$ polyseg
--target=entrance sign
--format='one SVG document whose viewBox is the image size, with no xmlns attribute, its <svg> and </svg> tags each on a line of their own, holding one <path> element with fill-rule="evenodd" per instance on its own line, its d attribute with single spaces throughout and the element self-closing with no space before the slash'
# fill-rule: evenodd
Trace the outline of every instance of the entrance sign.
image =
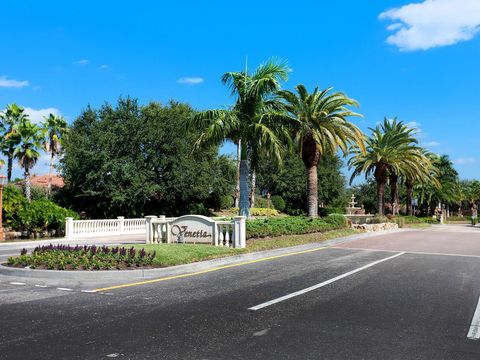
<svg viewBox="0 0 480 360">
<path fill-rule="evenodd" d="M 170 239 L 169 243 L 173 242 L 182 243 L 206 243 L 211 244 L 215 230 L 215 222 L 208 217 L 195 215 L 187 215 L 178 218 L 168 225 L 168 234 Z"/>
<path fill-rule="evenodd" d="M 215 220 L 208 217 L 197 215 L 187 215 L 176 218 L 167 218 L 164 216 L 147 216 L 145 220 L 146 226 L 146 244 L 159 243 L 181 243 L 208 244 L 227 247 L 244 248 L 246 245 L 246 225 L 245 217 L 236 217 L 231 220 L 223 221 Z"/>
</svg>

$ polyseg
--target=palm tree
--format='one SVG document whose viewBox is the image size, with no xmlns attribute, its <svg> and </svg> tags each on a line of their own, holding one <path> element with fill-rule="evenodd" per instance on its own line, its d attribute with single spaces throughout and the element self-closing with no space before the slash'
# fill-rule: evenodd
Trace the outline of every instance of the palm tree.
<svg viewBox="0 0 480 360">
<path fill-rule="evenodd" d="M 42 125 L 43 129 L 46 134 L 46 138 L 44 143 L 44 147 L 46 151 L 50 153 L 50 158 L 49 177 L 47 189 L 47 196 L 51 196 L 51 190 L 52 176 L 54 164 L 55 157 L 60 154 L 62 142 L 68 130 L 68 126 L 66 120 L 62 117 L 51 114 L 46 118 Z"/>
<path fill-rule="evenodd" d="M 230 110 L 210 110 L 199 113 L 187 124 L 188 127 L 199 129 L 201 133 L 195 145 L 195 149 L 211 145 L 218 146 L 227 139 L 235 139 L 240 140 L 240 188 L 239 215 L 249 217 L 249 186 L 248 182 L 250 170 L 257 167 L 260 151 L 268 156 L 280 161 L 286 143 L 288 143 L 289 135 L 287 126 L 269 115 L 270 111 L 278 107 L 273 96 L 280 88 L 281 81 L 285 81 L 288 76 L 289 69 L 285 63 L 272 60 L 260 65 L 252 74 L 247 71 L 225 73 L 222 78 L 222 82 L 230 88 L 232 95 L 236 97 L 236 102 Z"/>
<path fill-rule="evenodd" d="M 444 205 L 457 204 L 461 202 L 462 196 L 461 186 L 458 178 L 458 174 L 454 167 L 452 162 L 447 155 L 438 156 L 433 154 L 431 160 L 432 164 L 430 180 L 419 186 L 418 191 L 420 202 L 426 206 L 430 214 L 433 214 L 436 206 L 444 207 Z"/>
<path fill-rule="evenodd" d="M 348 161 L 349 167 L 354 169 L 351 177 L 351 181 L 362 172 L 365 173 L 366 178 L 373 175 L 377 184 L 377 210 L 379 215 L 385 215 L 385 187 L 391 175 L 394 174 L 398 175 L 406 171 L 412 172 L 421 167 L 421 153 L 418 151 L 417 140 L 414 136 L 416 130 L 405 125 L 396 119 L 390 120 L 385 118 L 383 124 L 377 125 L 376 129 L 371 128 L 372 134 L 366 141 L 366 153 L 364 153 L 357 147 L 352 150 L 354 156 Z"/>
<path fill-rule="evenodd" d="M 16 127 L 28 116 L 24 113 L 24 108 L 20 107 L 16 104 L 8 104 L 5 112 L 0 113 L 0 117 L 2 125 L 2 129 L 3 140 L 1 148 L 2 153 L 7 157 L 7 178 L 9 183 L 11 181 L 13 164 L 14 154 L 15 149 L 18 144 L 18 138 L 19 137 L 15 136 L 16 131 Z"/>
<path fill-rule="evenodd" d="M 14 151 L 14 156 L 18 161 L 20 166 L 24 169 L 25 181 L 25 195 L 28 201 L 30 201 L 31 197 L 30 172 L 40 156 L 40 148 L 41 150 L 45 134 L 39 126 L 30 122 L 29 118 L 25 118 L 17 125 L 17 130 L 14 136 L 16 139 L 17 145 Z"/>
<path fill-rule="evenodd" d="M 296 88 L 296 93 L 285 90 L 278 93 L 279 97 L 284 101 L 284 105 L 296 143 L 299 145 L 301 156 L 306 169 L 308 189 L 308 217 L 318 217 L 318 188 L 317 169 L 321 158 L 327 154 L 336 154 L 338 147 L 345 155 L 353 143 L 362 151 L 364 151 L 364 134 L 355 126 L 346 119 L 351 116 L 362 116 L 346 108 L 350 106 L 359 106 L 356 101 L 339 92 L 331 93 L 332 87 L 320 91 L 318 86 L 310 95 L 304 85 L 299 84 Z"/>
</svg>

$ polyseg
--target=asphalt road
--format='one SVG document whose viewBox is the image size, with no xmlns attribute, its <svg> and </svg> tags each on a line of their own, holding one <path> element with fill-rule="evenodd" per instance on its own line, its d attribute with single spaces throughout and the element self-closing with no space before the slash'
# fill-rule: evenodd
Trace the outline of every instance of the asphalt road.
<svg viewBox="0 0 480 360">
<path fill-rule="evenodd" d="M 217 270 L 184 277 L 118 287 L 114 281 L 98 293 L 84 293 L 80 289 L 64 290 L 15 284 L 4 277 L 0 279 L 0 359 L 340 359 L 480 359 L 480 340 L 467 339 L 471 328 L 480 293 L 480 230 L 445 228 L 399 233 L 353 241 L 334 248 L 321 249 Z"/>
</svg>

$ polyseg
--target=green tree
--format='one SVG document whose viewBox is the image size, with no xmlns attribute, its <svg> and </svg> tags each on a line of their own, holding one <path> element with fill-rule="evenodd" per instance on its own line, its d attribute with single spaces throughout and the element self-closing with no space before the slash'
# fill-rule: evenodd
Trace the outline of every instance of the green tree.
<svg viewBox="0 0 480 360">
<path fill-rule="evenodd" d="M 285 201 L 285 211 L 291 214 L 306 213 L 307 209 L 307 200 L 308 196 L 307 179 L 305 175 L 305 166 L 300 156 L 297 153 L 287 154 L 282 167 L 266 159 L 261 160 L 257 172 L 257 182 L 259 190 L 263 193 L 268 191 L 273 195 L 280 195 Z M 322 165 L 317 168 L 318 185 L 318 199 L 327 207 L 345 207 L 347 202 L 346 189 L 346 180 L 342 173 L 343 162 L 339 156 L 327 155 L 321 158 L 320 162 Z"/>
<path fill-rule="evenodd" d="M 14 152 L 14 156 L 18 161 L 19 164 L 24 171 L 25 181 L 25 196 L 29 202 L 31 198 L 30 170 L 33 168 L 40 156 L 40 152 L 44 138 L 44 133 L 38 125 L 31 123 L 27 117 L 24 117 L 21 122 L 17 125 L 16 130 L 12 137 L 17 145 L 16 146 Z"/>
<path fill-rule="evenodd" d="M 234 188 L 234 173 L 227 160 L 218 157 L 218 147 L 207 147 L 200 153 L 191 154 L 193 145 L 200 133 L 194 131 L 185 131 L 184 125 L 186 121 L 194 116 L 195 112 L 189 105 L 173 102 L 163 105 L 154 102 L 140 107 L 136 99 L 126 98 L 119 100 L 115 107 L 107 103 L 98 110 L 87 108 L 73 123 L 63 145 L 63 155 L 60 161 L 60 166 L 66 185 L 62 193 L 58 194 L 59 199 L 64 199 L 62 205 L 73 208 L 79 212 L 84 211 L 88 217 L 107 218 L 118 216 L 141 217 L 154 214 L 159 215 L 176 216 L 188 213 L 205 213 L 210 199 L 227 194 L 231 195 Z"/>
<path fill-rule="evenodd" d="M 19 124 L 27 118 L 23 108 L 14 103 L 8 105 L 5 111 L 0 114 L 1 125 L 0 128 L 3 138 L 1 145 L 1 151 L 7 158 L 7 177 L 9 183 L 11 181 L 14 153 L 19 141 L 19 137 L 15 136 L 17 127 Z"/>
<path fill-rule="evenodd" d="M 280 121 L 274 117 L 269 116 L 272 110 L 276 109 L 277 105 L 272 97 L 280 88 L 280 83 L 287 79 L 289 68 L 283 63 L 274 60 L 270 60 L 259 66 L 252 74 L 247 71 L 225 73 L 222 78 L 222 82 L 230 88 L 232 95 L 236 97 L 236 101 L 231 110 L 210 110 L 202 112 L 188 122 L 188 127 L 198 129 L 202 132 L 196 143 L 197 151 L 204 146 L 219 145 L 227 139 L 235 139 L 240 140 L 240 194 L 239 211 L 240 215 L 248 217 L 250 213 L 249 208 L 249 175 L 251 169 L 255 170 L 262 155 L 276 160 L 280 162 L 283 154 L 285 145 L 289 140 L 288 128 Z"/>
<path fill-rule="evenodd" d="M 366 154 L 358 146 L 352 150 L 354 156 L 349 159 L 349 167 L 353 169 L 351 181 L 361 173 L 365 173 L 366 178 L 373 175 L 377 185 L 377 208 L 378 214 L 385 215 L 385 188 L 390 177 L 390 186 L 394 186 L 392 201 L 394 204 L 396 195 L 396 184 L 398 175 L 403 172 L 411 172 L 422 167 L 421 154 L 417 145 L 418 141 L 415 137 L 415 129 L 407 126 L 396 119 L 390 120 L 385 118 L 383 123 L 378 125 L 375 129 L 371 129 L 372 135 L 366 140 Z"/>
<path fill-rule="evenodd" d="M 317 170 L 321 156 L 335 154 L 339 148 L 344 154 L 348 153 L 350 145 L 355 144 L 359 149 L 364 150 L 364 137 L 362 132 L 353 124 L 346 119 L 350 116 L 361 116 L 347 108 L 351 106 L 359 106 L 356 101 L 339 92 L 332 93 L 330 88 L 320 91 L 318 86 L 310 95 L 304 85 L 297 85 L 296 93 L 285 90 L 279 92 L 279 97 L 284 100 L 284 106 L 291 124 L 294 136 L 299 146 L 302 159 L 307 172 L 308 204 L 308 216 L 313 217 L 318 217 L 318 177 Z"/>
<path fill-rule="evenodd" d="M 50 114 L 45 120 L 42 124 L 43 129 L 46 134 L 46 138 L 44 144 L 45 149 L 50 155 L 49 177 L 47 189 L 47 196 L 51 196 L 51 190 L 53 169 L 54 165 L 55 157 L 58 157 L 61 151 L 61 146 L 68 129 L 68 126 L 66 121 L 63 117 Z"/>
</svg>

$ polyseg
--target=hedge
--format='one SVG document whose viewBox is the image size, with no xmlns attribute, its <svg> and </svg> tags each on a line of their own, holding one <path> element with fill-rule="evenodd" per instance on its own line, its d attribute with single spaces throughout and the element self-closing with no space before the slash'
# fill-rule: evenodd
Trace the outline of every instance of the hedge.
<svg viewBox="0 0 480 360">
<path fill-rule="evenodd" d="M 304 234 L 328 231 L 347 227 L 347 222 L 345 216 L 338 214 L 333 214 L 327 217 L 314 219 L 302 217 L 294 217 L 272 218 L 252 220 L 246 222 L 247 239 L 253 238 L 272 237 L 285 235 Z"/>
</svg>

